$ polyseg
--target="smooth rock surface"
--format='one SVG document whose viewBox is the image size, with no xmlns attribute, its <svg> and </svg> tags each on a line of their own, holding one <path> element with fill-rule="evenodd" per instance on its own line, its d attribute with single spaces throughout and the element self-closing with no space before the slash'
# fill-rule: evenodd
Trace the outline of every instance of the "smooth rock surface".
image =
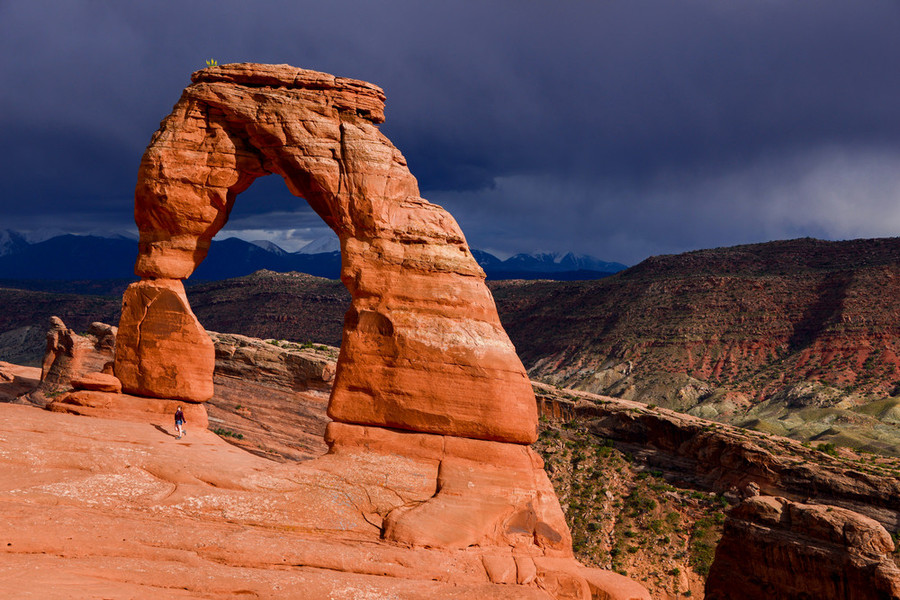
<svg viewBox="0 0 900 600">
<path fill-rule="evenodd" d="M 0 360 L 0 402 L 12 402 L 21 396 L 30 392 L 36 388 L 40 384 L 41 369 L 37 367 L 30 367 L 17 365 Z"/>
<path fill-rule="evenodd" d="M 178 400 L 150 398 L 104 391 L 77 390 L 62 396 L 48 404 L 46 408 L 50 411 L 122 421 L 145 423 L 166 427 L 174 432 L 174 413 L 180 405 L 185 416 L 186 428 L 190 430 L 205 430 L 209 424 L 206 408 L 201 404 L 183 402 Z"/>
<path fill-rule="evenodd" d="M 122 391 L 122 385 L 120 380 L 113 375 L 104 373 L 87 373 L 79 377 L 71 380 L 72 387 L 76 390 L 85 390 L 107 392 L 118 393 Z"/>
<path fill-rule="evenodd" d="M 384 539 L 413 546 L 463 549 L 474 545 L 512 547 L 532 554 L 571 557 L 571 537 L 554 491 L 543 469 L 543 461 L 531 448 L 521 445 L 399 431 L 332 422 L 325 435 L 330 447 L 330 453 L 316 462 L 327 466 L 340 458 L 339 464 L 345 464 L 348 456 L 354 461 L 371 461 L 375 455 L 397 457 L 418 464 L 414 493 L 410 491 L 408 501 L 387 511 L 378 511 Z M 369 480 L 369 476 L 357 481 L 363 485 L 381 483 Z"/>
<path fill-rule="evenodd" d="M 403 600 L 495 598 L 501 600 L 591 600 L 590 587 L 577 562 L 565 557 L 547 559 L 532 541 L 518 547 L 412 548 L 382 540 L 379 516 L 434 493 L 437 470 L 432 459 L 436 447 L 428 435 L 413 445 L 412 458 L 381 451 L 363 452 L 345 447 L 336 453 L 305 463 L 275 463 L 234 448 L 210 432 L 193 430 L 181 441 L 173 438 L 171 427 L 42 411 L 34 407 L 0 404 L 0 539 L 0 575 L 8 592 L 25 591 L 39 598 L 83 600 L 98 598 L 181 598 L 221 600 L 246 597 L 313 600 L 399 599 Z M 391 436 L 375 435 L 371 446 L 388 450 Z M 494 575 L 507 583 L 493 583 L 486 561 Z M 611 587 L 605 597 L 623 598 Z"/>
</svg>

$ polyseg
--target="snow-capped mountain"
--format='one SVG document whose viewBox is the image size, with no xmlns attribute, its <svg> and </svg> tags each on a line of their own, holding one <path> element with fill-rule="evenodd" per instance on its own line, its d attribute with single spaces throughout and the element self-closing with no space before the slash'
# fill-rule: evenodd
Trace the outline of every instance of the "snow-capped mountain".
<svg viewBox="0 0 900 600">
<path fill-rule="evenodd" d="M 527 271 L 548 272 L 579 271 L 594 271 L 611 273 L 623 270 L 628 267 L 620 263 L 602 261 L 590 255 L 570 253 L 532 253 L 528 254 L 522 253 L 515 255 L 503 262 L 505 268 Z"/>
<path fill-rule="evenodd" d="M 262 249 L 272 253 L 278 256 L 283 256 L 289 253 L 273 242 L 268 240 L 254 240 L 250 242 L 250 243 Z"/>
<path fill-rule="evenodd" d="M 318 238 L 308 243 L 299 249 L 295 254 L 316 254 L 336 252 L 340 252 L 340 242 L 336 235 L 331 235 Z"/>
<path fill-rule="evenodd" d="M 25 237 L 20 233 L 15 231 L 6 229 L 7 230 L 0 230 L 0 256 L 3 256 L 15 254 L 21 251 L 29 245 L 29 243 Z"/>
</svg>

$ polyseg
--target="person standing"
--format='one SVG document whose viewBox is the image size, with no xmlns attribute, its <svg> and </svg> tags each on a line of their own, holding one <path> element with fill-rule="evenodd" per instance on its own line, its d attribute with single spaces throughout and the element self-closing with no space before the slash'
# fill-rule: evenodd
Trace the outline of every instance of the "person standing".
<svg viewBox="0 0 900 600">
<path fill-rule="evenodd" d="M 175 421 L 175 428 L 177 435 L 177 439 L 181 439 L 182 437 L 186 435 L 186 430 L 184 425 L 186 421 L 181 405 L 179 405 L 176 410 L 174 417 Z"/>
</svg>

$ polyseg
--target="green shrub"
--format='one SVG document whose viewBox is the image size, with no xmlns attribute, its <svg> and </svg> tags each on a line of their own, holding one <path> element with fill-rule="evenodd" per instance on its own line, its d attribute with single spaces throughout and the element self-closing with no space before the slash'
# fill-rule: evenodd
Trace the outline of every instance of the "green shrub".
<svg viewBox="0 0 900 600">
<path fill-rule="evenodd" d="M 243 439 L 243 434 L 232 431 L 227 429 L 221 428 L 216 428 L 212 431 L 221 437 L 232 437 L 236 439 Z"/>
</svg>

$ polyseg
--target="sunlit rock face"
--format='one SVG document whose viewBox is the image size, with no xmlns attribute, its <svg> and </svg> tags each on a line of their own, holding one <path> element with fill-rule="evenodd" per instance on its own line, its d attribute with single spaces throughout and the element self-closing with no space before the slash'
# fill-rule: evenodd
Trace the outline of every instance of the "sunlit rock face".
<svg viewBox="0 0 900 600">
<path fill-rule="evenodd" d="M 123 297 L 123 305 L 117 337 L 115 372 L 125 392 L 134 395 L 202 402 L 213 396 L 213 371 L 215 364 L 215 352 L 213 342 L 198 321 L 191 310 L 181 281 L 177 279 L 155 279 L 137 282 L 128 287 Z"/>
<path fill-rule="evenodd" d="M 368 83 L 282 65 L 234 64 L 198 71 L 152 140 L 141 162 L 136 193 L 135 218 L 141 234 L 136 273 L 144 279 L 127 292 L 119 344 L 127 346 L 117 358 L 116 373 L 127 390 L 144 395 L 204 401 L 212 391 L 198 382 L 212 380 L 212 346 L 199 340 L 187 366 L 184 352 L 164 353 L 145 341 L 145 332 L 165 327 L 154 314 L 143 314 L 142 307 L 152 305 L 148 286 L 172 287 L 171 281 L 187 278 L 206 255 L 211 239 L 224 226 L 237 196 L 258 177 L 273 173 L 283 177 L 292 193 L 305 199 L 339 237 L 342 254 L 342 280 L 354 298 L 347 314 L 329 414 L 335 421 L 454 436 L 527 444 L 535 440 L 536 416 L 534 397 L 524 370 L 499 320 L 491 294 L 455 220 L 445 210 L 422 199 L 403 156 L 375 126 L 384 120 L 384 93 Z M 193 334 L 192 314 L 185 300 L 177 335 L 186 343 Z M 173 395 L 171 382 L 180 378 L 191 383 Z M 153 365 L 152 373 L 138 365 Z"/>
</svg>

